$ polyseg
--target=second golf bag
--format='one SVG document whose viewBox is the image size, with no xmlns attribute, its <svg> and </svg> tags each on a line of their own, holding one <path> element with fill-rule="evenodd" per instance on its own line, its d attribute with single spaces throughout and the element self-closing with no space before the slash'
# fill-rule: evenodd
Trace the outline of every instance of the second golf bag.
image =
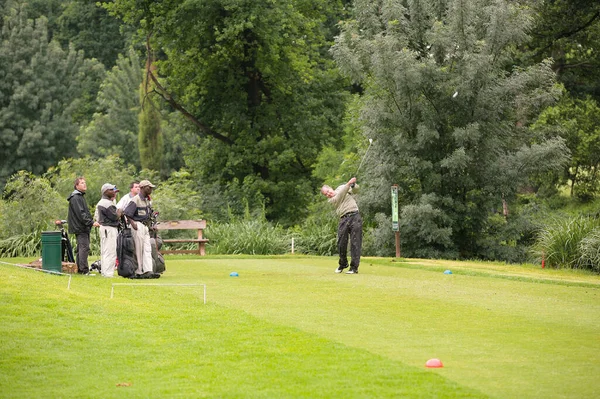
<svg viewBox="0 0 600 399">
<path fill-rule="evenodd" d="M 127 278 L 133 278 L 138 267 L 134 240 L 130 228 L 122 228 L 117 237 L 117 254 L 118 268 L 117 266 L 118 275 Z"/>
<path fill-rule="evenodd" d="M 153 212 L 151 216 L 150 233 L 151 252 L 153 261 L 153 272 L 156 274 L 162 274 L 166 270 L 164 257 L 160 252 L 163 242 L 162 238 L 158 235 L 156 227 L 158 223 L 158 212 Z"/>
</svg>

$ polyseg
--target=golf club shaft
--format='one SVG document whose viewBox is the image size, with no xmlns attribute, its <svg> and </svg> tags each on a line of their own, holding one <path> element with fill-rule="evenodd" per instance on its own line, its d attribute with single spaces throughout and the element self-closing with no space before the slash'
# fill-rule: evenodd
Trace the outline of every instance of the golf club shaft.
<svg viewBox="0 0 600 399">
<path fill-rule="evenodd" d="M 369 150 L 371 148 L 372 142 L 371 140 L 370 143 L 362 159 L 360 164 L 359 165 L 355 174 L 355 176 L 358 175 L 358 172 L 360 169 L 365 160 Z"/>
</svg>

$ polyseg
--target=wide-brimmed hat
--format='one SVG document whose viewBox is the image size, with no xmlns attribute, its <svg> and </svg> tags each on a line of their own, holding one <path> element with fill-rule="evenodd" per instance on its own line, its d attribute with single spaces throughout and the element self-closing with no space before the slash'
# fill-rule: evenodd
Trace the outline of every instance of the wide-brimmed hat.
<svg viewBox="0 0 600 399">
<path fill-rule="evenodd" d="M 116 192 L 120 192 L 119 191 L 115 185 L 108 183 L 104 183 L 101 189 L 101 193 L 102 195 L 108 190 L 112 190 Z"/>
<path fill-rule="evenodd" d="M 156 186 L 152 184 L 149 180 L 143 180 L 139 183 L 139 187 L 142 188 L 148 186 L 153 188 L 156 187 Z"/>
</svg>

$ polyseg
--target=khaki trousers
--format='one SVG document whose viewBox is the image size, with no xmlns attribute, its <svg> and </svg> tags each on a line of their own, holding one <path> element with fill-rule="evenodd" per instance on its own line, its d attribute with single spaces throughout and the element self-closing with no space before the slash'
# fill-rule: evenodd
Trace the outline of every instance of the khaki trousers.
<svg viewBox="0 0 600 399">
<path fill-rule="evenodd" d="M 151 252 L 150 237 L 148 228 L 140 222 L 136 222 L 137 230 L 132 228 L 131 229 L 135 245 L 136 254 L 138 262 L 138 269 L 136 270 L 136 274 L 142 274 L 148 272 L 153 272 L 153 264 Z"/>
<path fill-rule="evenodd" d="M 116 227 L 106 226 L 100 226 L 99 234 L 100 232 L 101 258 L 101 274 L 105 277 L 113 277 L 117 258 L 117 245 L 116 247 L 118 231 Z"/>
</svg>

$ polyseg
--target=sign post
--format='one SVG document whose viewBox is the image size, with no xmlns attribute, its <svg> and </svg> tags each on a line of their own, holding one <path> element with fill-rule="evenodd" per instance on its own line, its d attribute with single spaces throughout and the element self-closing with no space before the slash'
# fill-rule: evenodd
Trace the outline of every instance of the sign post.
<svg viewBox="0 0 600 399">
<path fill-rule="evenodd" d="M 401 255 L 400 250 L 400 235 L 398 217 L 398 185 L 395 184 L 391 186 L 392 211 L 392 229 L 395 233 L 395 240 L 396 256 L 398 259 Z"/>
</svg>

